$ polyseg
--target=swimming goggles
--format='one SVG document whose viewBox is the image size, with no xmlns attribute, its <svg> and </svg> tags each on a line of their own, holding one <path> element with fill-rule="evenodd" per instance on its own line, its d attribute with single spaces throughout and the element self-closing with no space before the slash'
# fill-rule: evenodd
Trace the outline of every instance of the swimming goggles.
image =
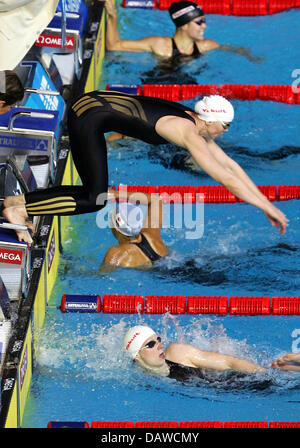
<svg viewBox="0 0 300 448">
<path fill-rule="evenodd" d="M 201 26 L 201 25 L 206 23 L 206 19 L 204 18 L 202 18 L 197 21 L 195 21 L 193 22 L 199 26 Z"/>
<path fill-rule="evenodd" d="M 222 125 L 224 130 L 228 129 L 230 127 L 230 123 L 225 123 L 221 121 L 219 121 Z"/>
<path fill-rule="evenodd" d="M 156 344 L 157 342 L 159 343 L 161 342 L 161 338 L 159 337 L 157 337 L 157 340 L 154 340 L 150 341 L 143 347 L 141 348 L 148 348 L 146 349 L 150 348 L 149 349 L 153 348 Z"/>
<path fill-rule="evenodd" d="M 210 110 L 210 115 L 215 118 L 216 121 L 220 123 L 221 123 L 222 126 L 224 130 L 227 130 L 230 126 L 231 123 L 226 123 L 221 120 L 211 111 Z"/>
</svg>

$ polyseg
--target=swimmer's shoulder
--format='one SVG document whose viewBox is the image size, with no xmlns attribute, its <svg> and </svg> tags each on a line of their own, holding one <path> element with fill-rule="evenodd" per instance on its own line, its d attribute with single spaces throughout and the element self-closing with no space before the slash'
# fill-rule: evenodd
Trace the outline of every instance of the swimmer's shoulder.
<svg viewBox="0 0 300 448">
<path fill-rule="evenodd" d="M 174 342 L 169 345 L 165 350 L 165 355 L 167 360 L 188 366 L 193 367 L 195 365 L 191 362 L 190 357 L 194 354 L 195 350 L 197 350 L 193 345 L 186 343 Z"/>
<path fill-rule="evenodd" d="M 220 48 L 220 44 L 214 40 L 210 39 L 205 39 L 202 41 L 197 42 L 197 46 L 199 51 L 202 53 L 203 53 L 216 49 Z"/>
<path fill-rule="evenodd" d="M 142 264 L 152 264 L 144 255 L 140 253 L 139 249 L 133 244 L 129 243 L 124 243 L 117 246 L 113 246 L 109 248 L 103 260 L 103 264 L 116 266 L 123 267 L 136 267 Z"/>
<path fill-rule="evenodd" d="M 166 36 L 151 36 L 150 35 L 152 52 L 156 55 L 164 58 L 167 57 L 171 57 L 172 55 L 172 40 L 170 37 Z"/>
</svg>

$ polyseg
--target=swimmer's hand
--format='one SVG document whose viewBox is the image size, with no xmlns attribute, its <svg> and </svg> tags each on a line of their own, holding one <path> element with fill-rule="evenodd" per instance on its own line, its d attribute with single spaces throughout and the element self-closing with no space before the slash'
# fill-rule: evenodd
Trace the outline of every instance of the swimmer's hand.
<svg viewBox="0 0 300 448">
<path fill-rule="evenodd" d="M 300 371 L 300 353 L 296 353 L 298 354 L 288 354 L 274 361 L 271 365 L 271 367 L 276 369 L 285 370 Z"/>
<path fill-rule="evenodd" d="M 116 11 L 111 1 L 112 0 L 97 0 L 100 1 L 104 1 L 104 6 L 106 10 L 108 16 L 114 18 L 118 17 L 117 16 Z"/>
<path fill-rule="evenodd" d="M 271 225 L 274 226 L 279 229 L 281 234 L 284 234 L 289 221 L 284 213 L 283 213 L 277 208 L 271 204 L 271 207 L 269 207 L 268 211 L 265 211 L 265 214 Z"/>
</svg>

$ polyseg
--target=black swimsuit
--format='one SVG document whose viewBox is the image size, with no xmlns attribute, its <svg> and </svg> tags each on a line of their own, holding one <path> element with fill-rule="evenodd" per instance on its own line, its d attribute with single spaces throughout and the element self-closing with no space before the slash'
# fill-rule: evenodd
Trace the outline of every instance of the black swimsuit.
<svg viewBox="0 0 300 448">
<path fill-rule="evenodd" d="M 130 244 L 135 244 L 150 260 L 152 263 L 162 258 L 159 254 L 156 253 L 149 243 L 145 236 L 141 233 L 142 240 L 140 241 L 142 242 L 135 242 Z"/>
<path fill-rule="evenodd" d="M 172 58 L 178 57 L 179 56 L 196 57 L 200 56 L 201 54 L 201 53 L 198 48 L 196 43 L 194 42 L 193 52 L 191 55 L 187 55 L 180 52 L 176 44 L 174 39 L 172 37 Z"/>
<path fill-rule="evenodd" d="M 205 377 L 203 369 L 199 368 L 191 367 L 183 365 L 167 360 L 165 360 L 170 370 L 168 377 L 179 381 L 186 381 L 193 378 L 201 378 L 201 379 L 205 378 Z"/>
<path fill-rule="evenodd" d="M 108 184 L 107 150 L 104 133 L 114 131 L 156 145 L 168 142 L 155 131 L 156 122 L 163 116 L 175 116 L 184 118 L 194 122 L 194 119 L 185 111 L 193 111 L 192 109 L 175 102 L 150 97 L 130 95 L 111 91 L 94 91 L 83 95 L 74 102 L 68 113 L 68 128 L 73 160 L 82 182 L 82 186 L 58 186 L 25 194 L 26 210 L 29 215 L 73 215 L 98 211 L 106 205 L 106 199 L 101 196 L 100 202 L 98 196 L 107 194 Z"/>
</svg>

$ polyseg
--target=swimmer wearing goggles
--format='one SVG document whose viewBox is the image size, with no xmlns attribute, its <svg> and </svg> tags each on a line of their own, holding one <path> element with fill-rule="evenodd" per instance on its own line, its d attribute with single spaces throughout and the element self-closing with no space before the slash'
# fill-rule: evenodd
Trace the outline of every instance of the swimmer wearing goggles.
<svg viewBox="0 0 300 448">
<path fill-rule="evenodd" d="M 163 58 L 174 58 L 180 55 L 191 56 L 194 58 L 204 54 L 212 50 L 220 49 L 226 51 L 232 51 L 246 56 L 249 60 L 257 62 L 261 60 L 252 56 L 248 50 L 242 47 L 235 47 L 227 45 L 222 45 L 214 40 L 205 38 L 206 21 L 205 14 L 201 7 L 194 2 L 185 0 L 173 2 L 169 8 L 170 17 L 176 28 L 174 35 L 172 37 L 162 36 L 150 36 L 137 40 L 131 40 L 121 39 L 117 30 L 117 14 L 111 0 L 103 0 L 105 3 L 105 7 L 107 15 L 106 48 L 109 51 L 149 52 L 154 54 Z"/>
<path fill-rule="evenodd" d="M 182 104 L 152 97 L 125 94 L 125 93 L 102 90 L 86 93 L 75 100 L 68 110 L 68 129 L 72 156 L 83 185 L 62 185 L 38 190 L 20 195 L 5 197 L 3 215 L 9 223 L 25 225 L 28 216 L 51 215 L 62 216 L 89 213 L 101 210 L 106 205 L 108 189 L 108 169 L 105 133 L 118 132 L 154 145 L 171 143 L 187 150 L 201 169 L 239 198 L 260 209 L 264 212 L 271 225 L 277 227 L 284 235 L 289 220 L 257 187 L 238 163 L 231 159 L 214 140 L 229 131 L 227 125 L 234 119 L 234 110 L 232 104 L 225 98 L 219 95 L 210 95 L 197 102 L 194 110 Z M 22 240 L 22 236 L 17 232 L 18 237 Z"/>
<path fill-rule="evenodd" d="M 194 377 L 205 378 L 205 372 L 210 371 L 225 372 L 229 371 L 247 374 L 253 374 L 265 372 L 266 368 L 250 361 L 212 351 L 202 350 L 191 344 L 175 342 L 170 344 L 164 349 L 161 339 L 152 328 L 142 325 L 138 325 L 128 329 L 123 338 L 123 347 L 128 357 L 135 361 L 145 370 L 161 376 L 166 376 L 181 381 L 188 380 Z M 296 354 L 288 354 L 272 363 L 270 367 L 281 370 L 300 371 L 300 353 Z"/>
</svg>

